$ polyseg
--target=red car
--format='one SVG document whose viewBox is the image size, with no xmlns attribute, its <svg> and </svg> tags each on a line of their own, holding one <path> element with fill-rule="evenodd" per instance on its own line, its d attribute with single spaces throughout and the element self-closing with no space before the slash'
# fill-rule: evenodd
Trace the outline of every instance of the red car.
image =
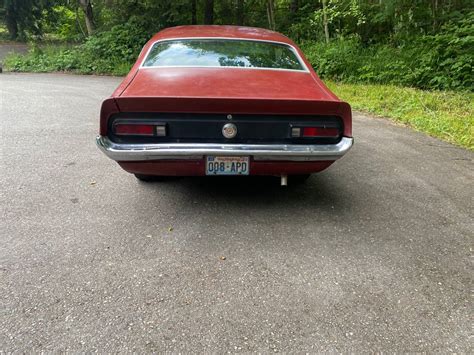
<svg viewBox="0 0 474 355">
<path fill-rule="evenodd" d="M 322 83 L 301 51 L 290 39 L 278 33 L 264 29 L 229 26 L 182 26 L 163 30 L 155 35 L 144 47 L 131 71 L 111 96 L 102 103 L 100 122 L 100 134 L 97 138 L 97 144 L 106 155 L 119 163 L 122 168 L 144 181 L 154 180 L 168 176 L 224 175 L 268 175 L 281 176 L 282 184 L 286 185 L 288 176 L 302 178 L 325 169 L 347 152 L 353 144 L 351 110 L 348 104 L 340 100 Z"/>
</svg>

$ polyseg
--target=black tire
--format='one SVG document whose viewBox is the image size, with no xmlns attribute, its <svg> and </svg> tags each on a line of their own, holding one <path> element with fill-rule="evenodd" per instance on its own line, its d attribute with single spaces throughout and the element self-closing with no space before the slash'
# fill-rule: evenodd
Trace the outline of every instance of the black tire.
<svg viewBox="0 0 474 355">
<path fill-rule="evenodd" d="M 290 184 L 293 183 L 300 184 L 305 183 L 307 179 L 312 175 L 310 174 L 302 174 L 298 175 L 290 175 L 288 179 Z"/>
<path fill-rule="evenodd" d="M 137 179 L 143 182 L 150 182 L 167 181 L 172 179 L 174 177 L 170 176 L 158 176 L 152 175 L 138 174 L 134 174 Z"/>
</svg>

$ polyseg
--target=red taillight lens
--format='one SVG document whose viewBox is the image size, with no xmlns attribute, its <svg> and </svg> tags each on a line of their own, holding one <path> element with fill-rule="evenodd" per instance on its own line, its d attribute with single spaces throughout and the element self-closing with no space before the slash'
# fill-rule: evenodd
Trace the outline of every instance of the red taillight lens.
<svg viewBox="0 0 474 355">
<path fill-rule="evenodd" d="M 153 125 L 137 124 L 124 124 L 120 123 L 122 124 L 116 124 L 114 128 L 115 128 L 115 134 L 120 135 L 134 135 L 149 136 L 153 136 L 154 134 L 154 130 L 155 126 Z"/>
<path fill-rule="evenodd" d="M 335 137 L 339 136 L 339 131 L 337 128 L 315 127 L 304 127 L 302 130 L 302 137 Z"/>
<path fill-rule="evenodd" d="M 312 137 L 317 136 L 317 128 L 315 127 L 304 127 L 302 132 L 302 136 L 305 137 Z"/>
</svg>

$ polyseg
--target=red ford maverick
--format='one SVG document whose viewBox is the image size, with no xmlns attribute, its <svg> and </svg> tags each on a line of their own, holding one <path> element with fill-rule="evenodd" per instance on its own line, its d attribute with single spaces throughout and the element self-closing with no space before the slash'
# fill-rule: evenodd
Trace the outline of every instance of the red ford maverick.
<svg viewBox="0 0 474 355">
<path fill-rule="evenodd" d="M 100 122 L 100 133 L 96 143 L 105 154 L 141 180 L 148 181 L 170 176 L 223 175 L 280 175 L 283 186 L 294 177 L 300 179 L 325 169 L 347 152 L 353 144 L 351 110 L 348 104 L 340 100 L 322 83 L 301 51 L 290 39 L 278 33 L 264 29 L 228 26 L 183 26 L 164 30 L 155 35 L 144 47 L 131 71 L 111 96 L 102 103 Z"/>
</svg>

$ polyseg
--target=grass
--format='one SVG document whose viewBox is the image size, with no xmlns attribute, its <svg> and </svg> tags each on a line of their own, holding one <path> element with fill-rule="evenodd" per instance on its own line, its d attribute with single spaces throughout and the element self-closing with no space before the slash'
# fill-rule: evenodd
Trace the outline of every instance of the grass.
<svg viewBox="0 0 474 355">
<path fill-rule="evenodd" d="M 330 81 L 326 83 L 335 94 L 345 101 L 349 102 L 354 110 L 359 110 L 383 117 L 387 117 L 395 121 L 400 122 L 429 135 L 469 149 L 474 151 L 474 93 L 462 92 L 427 91 L 411 88 L 386 85 L 352 84 L 338 83 Z"/>
</svg>

